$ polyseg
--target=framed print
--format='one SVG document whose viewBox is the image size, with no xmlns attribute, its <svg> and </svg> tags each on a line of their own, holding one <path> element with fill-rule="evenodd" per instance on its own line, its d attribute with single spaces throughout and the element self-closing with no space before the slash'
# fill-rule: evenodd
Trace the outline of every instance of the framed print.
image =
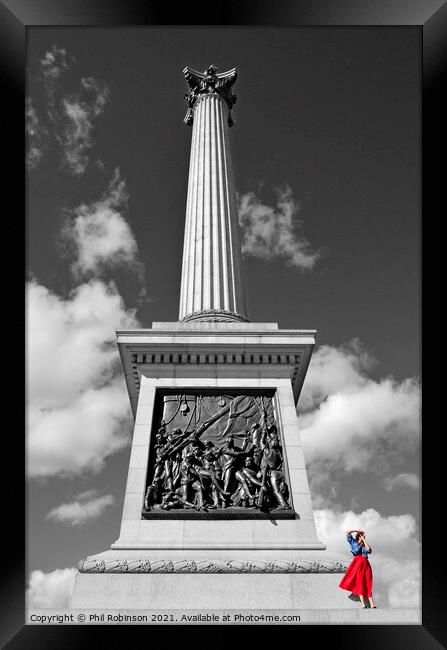
<svg viewBox="0 0 447 650">
<path fill-rule="evenodd" d="M 439 90 L 445 63 L 446 16 L 441 2 L 371 4 L 313 3 L 218 3 L 180 8 L 173 24 L 159 3 L 2 1 L 3 77 L 14 124 L 25 107 L 26 301 L 26 435 L 13 460 L 26 459 L 26 523 L 23 548 L 16 536 L 6 589 L 4 641 L 15 648 L 88 634 L 117 625 L 197 626 L 294 625 L 318 634 L 330 625 L 337 641 L 369 639 L 377 646 L 438 647 L 444 640 L 436 553 L 423 548 L 422 529 L 434 493 L 436 450 L 421 439 L 421 224 L 442 185 L 432 152 L 438 144 L 442 111 Z M 14 146 L 9 175 L 23 178 L 23 150 Z M 424 461 L 424 508 L 421 485 Z"/>
</svg>

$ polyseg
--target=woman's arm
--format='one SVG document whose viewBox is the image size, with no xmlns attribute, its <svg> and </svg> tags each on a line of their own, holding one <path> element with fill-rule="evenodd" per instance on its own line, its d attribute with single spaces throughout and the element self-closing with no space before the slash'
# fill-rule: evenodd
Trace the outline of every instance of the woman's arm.
<svg viewBox="0 0 447 650">
<path fill-rule="evenodd" d="M 350 530 L 346 531 L 346 535 L 349 536 L 351 533 L 356 532 L 356 529 L 352 529 L 354 530 Z"/>
<path fill-rule="evenodd" d="M 361 536 L 360 539 L 360 541 L 362 541 L 366 550 L 370 552 L 373 551 L 367 542 L 365 537 L 363 536 Z"/>
</svg>

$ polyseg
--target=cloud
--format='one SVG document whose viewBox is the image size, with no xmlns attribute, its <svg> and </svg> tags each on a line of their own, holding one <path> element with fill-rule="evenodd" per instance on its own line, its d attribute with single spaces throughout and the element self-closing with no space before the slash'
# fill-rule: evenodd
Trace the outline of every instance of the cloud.
<svg viewBox="0 0 447 650">
<path fill-rule="evenodd" d="M 125 217 L 128 197 L 125 185 L 125 181 L 120 178 L 119 169 L 116 169 L 106 192 L 100 200 L 89 204 L 81 204 L 69 215 L 62 230 L 61 240 L 68 251 L 76 257 L 71 269 L 78 278 L 90 274 L 99 274 L 104 267 L 115 267 L 124 265 L 136 271 L 142 279 L 143 273 L 143 265 L 138 259 L 138 247 L 133 233 Z"/>
<path fill-rule="evenodd" d="M 399 382 L 390 377 L 375 381 L 367 376 L 366 371 L 374 361 L 362 348 L 357 340 L 349 344 L 338 349 L 330 346 L 322 346 L 315 354 L 304 385 L 302 400 L 305 409 L 299 418 L 306 463 L 321 462 L 345 471 L 358 471 L 373 470 L 379 473 L 389 469 L 391 461 L 398 461 L 403 452 L 413 452 L 418 446 L 420 430 L 420 385 L 414 377 Z"/>
<path fill-rule="evenodd" d="M 391 554 L 400 555 L 403 547 L 398 546 L 412 540 L 415 541 L 416 525 L 414 517 L 410 514 L 383 516 L 376 510 L 371 507 L 358 514 L 351 510 L 345 511 L 336 511 L 329 509 L 315 510 L 315 518 L 319 533 L 335 552 L 346 552 L 347 546 L 345 535 L 346 530 L 359 528 L 365 531 L 373 549 L 374 553 Z"/>
<path fill-rule="evenodd" d="M 419 476 L 413 473 L 401 473 L 394 477 L 388 477 L 384 479 L 384 483 L 386 491 L 390 491 L 397 487 L 408 487 L 417 491 L 420 487 L 420 480 Z"/>
<path fill-rule="evenodd" d="M 29 586 L 26 593 L 28 606 L 31 609 L 44 609 L 48 608 L 55 609 L 67 609 L 74 583 L 74 579 L 77 572 L 75 568 L 67 568 L 63 569 L 57 569 L 47 574 L 37 569 L 31 573 L 29 581 Z"/>
<path fill-rule="evenodd" d="M 309 461 L 325 457 L 338 462 L 347 471 L 368 469 L 373 461 L 378 467 L 384 464 L 391 455 L 403 451 L 412 452 L 416 447 L 419 436 L 419 388 L 414 380 L 409 379 L 399 383 L 391 379 L 385 379 L 378 382 L 370 382 L 366 387 L 332 395 L 314 412 L 301 416 L 301 429 L 306 457 Z"/>
<path fill-rule="evenodd" d="M 89 499 L 97 496 L 99 491 L 93 488 L 78 494 L 75 498 L 79 501 L 84 500 L 89 500 Z"/>
<path fill-rule="evenodd" d="M 40 161 L 51 143 L 55 144 L 63 168 L 74 176 L 81 176 L 88 167 L 90 150 L 94 144 L 93 132 L 96 119 L 102 114 L 110 96 L 109 88 L 105 82 L 91 77 L 84 77 L 77 81 L 77 89 L 72 92 L 68 90 L 74 57 L 68 55 L 65 49 L 53 45 L 52 49 L 46 52 L 40 60 L 40 71 L 44 89 L 44 101 L 38 114 L 34 108 L 27 111 L 28 152 L 27 157 L 29 168 L 34 169 Z M 27 99 L 31 107 L 31 98 Z"/>
<path fill-rule="evenodd" d="M 244 254 L 269 261 L 278 258 L 283 259 L 287 265 L 299 269 L 313 269 L 320 256 L 320 252 L 313 252 L 310 243 L 298 231 L 301 225 L 297 218 L 299 206 L 293 197 L 290 187 L 276 188 L 277 202 L 275 207 L 262 203 L 252 191 L 248 193 L 238 197 L 238 208 L 241 231 L 242 250 Z"/>
<path fill-rule="evenodd" d="M 46 147 L 44 141 L 44 133 L 38 119 L 37 115 L 30 98 L 27 97 L 25 107 L 25 129 L 27 137 L 27 141 L 28 145 L 26 155 L 26 162 L 29 169 L 33 169 L 36 168 L 45 152 Z"/>
<path fill-rule="evenodd" d="M 300 411 L 312 410 L 322 402 L 330 395 L 338 392 L 354 388 L 361 388 L 367 385 L 369 381 L 368 372 L 376 365 L 376 360 L 364 347 L 359 339 L 355 338 L 346 344 L 336 347 L 328 345 L 319 346 L 313 355 L 300 398 L 299 403 Z"/>
<path fill-rule="evenodd" d="M 60 104 L 61 109 L 59 113 L 52 112 L 53 121 L 56 126 L 55 136 L 64 155 L 63 163 L 73 175 L 78 176 L 84 173 L 89 163 L 88 150 L 94 145 L 93 133 L 94 121 L 102 114 L 109 97 L 109 90 L 105 83 L 90 77 L 81 79 L 81 88 L 79 92 L 63 97 Z"/>
<path fill-rule="evenodd" d="M 134 310 L 127 310 L 114 284 L 93 280 L 76 287 L 65 300 L 34 280 L 27 284 L 28 325 L 28 424 L 27 447 L 28 472 L 31 477 L 65 476 L 81 474 L 86 471 L 97 472 L 103 467 L 105 458 L 129 444 L 127 432 L 130 422 L 130 409 L 115 341 L 115 329 L 138 327 Z"/>
<path fill-rule="evenodd" d="M 370 507 L 357 515 L 353 510 L 346 511 L 323 509 L 314 511 L 318 535 L 326 545 L 329 552 L 340 553 L 349 557 L 349 549 L 345 535 L 347 530 L 359 528 L 366 532 L 367 539 L 372 548 L 370 560 L 373 571 L 373 594 L 377 595 L 378 605 L 382 602 L 392 607 L 418 607 L 420 603 L 420 545 L 416 537 L 417 531 L 414 518 L 410 514 L 384 516 Z"/>
<path fill-rule="evenodd" d="M 74 497 L 72 501 L 61 504 L 48 512 L 45 519 L 52 520 L 74 526 L 81 525 L 90 520 L 99 518 L 104 513 L 108 506 L 114 504 L 114 499 L 112 495 L 95 496 L 96 490 L 90 490 Z"/>
<path fill-rule="evenodd" d="M 66 50 L 53 45 L 51 49 L 46 52 L 40 60 L 42 74 L 47 79 L 56 80 L 69 70 L 69 66 L 66 59 L 68 58 Z M 73 62 L 75 57 L 70 57 Z"/>
</svg>

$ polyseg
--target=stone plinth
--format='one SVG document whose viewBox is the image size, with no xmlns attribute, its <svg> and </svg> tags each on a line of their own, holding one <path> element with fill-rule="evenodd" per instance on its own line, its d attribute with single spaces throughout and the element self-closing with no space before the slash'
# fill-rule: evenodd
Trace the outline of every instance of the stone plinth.
<svg viewBox="0 0 447 650">
<path fill-rule="evenodd" d="M 202 610 L 207 609 L 234 609 L 239 610 L 325 608 L 355 609 L 360 606 L 348 598 L 347 593 L 338 588 L 341 576 L 336 574 L 179 574 L 140 575 L 136 574 L 81 574 L 76 575 L 74 590 L 70 608 L 93 608 L 173 610 L 184 609 Z"/>
<path fill-rule="evenodd" d="M 134 607 L 140 601 L 144 607 L 162 607 L 171 592 L 182 595 L 174 598 L 172 606 L 180 606 L 181 598 L 191 590 L 197 592 L 201 607 L 212 598 L 216 608 L 225 607 L 229 597 L 242 606 L 247 604 L 247 590 L 254 591 L 251 597 L 253 607 L 305 605 L 305 594 L 317 593 L 320 577 L 331 593 L 344 568 L 343 558 L 331 558 L 324 553 L 325 546 L 317 537 L 296 412 L 296 403 L 307 368 L 314 343 L 314 331 L 279 330 L 275 324 L 235 323 L 208 323 L 201 324 L 155 324 L 152 329 L 117 333 L 129 396 L 134 409 L 135 423 L 120 533 L 110 550 L 81 562 L 82 574 L 77 577 L 72 604 L 73 608 L 94 600 L 98 607 L 120 606 L 126 592 L 130 600 L 127 606 Z M 147 477 L 156 393 L 168 389 L 189 390 L 214 388 L 221 390 L 269 389 L 274 394 L 276 416 L 282 438 L 293 512 L 290 519 L 236 519 L 214 520 L 208 517 L 198 520 L 175 518 L 171 520 L 144 520 L 142 513 Z M 141 590 L 150 595 L 141 600 L 136 596 Z M 207 574 L 210 566 L 218 569 L 219 573 Z M 180 571 L 170 573 L 170 566 L 181 567 Z M 167 571 L 159 574 L 160 565 Z M 352 603 L 341 599 L 346 607 Z"/>
<path fill-rule="evenodd" d="M 338 586 L 349 559 L 324 552 L 306 551 L 292 553 L 279 550 L 259 552 L 237 551 L 168 551 L 112 550 L 86 559 L 80 566 L 82 573 L 77 575 L 71 603 L 72 608 L 85 608 L 186 609 L 287 609 L 329 607 L 353 609 L 358 605 Z"/>
<path fill-rule="evenodd" d="M 170 327 L 166 324 L 160 329 L 118 332 L 118 342 L 130 398 L 135 410 L 135 424 L 120 534 L 112 548 L 189 550 L 194 549 L 229 549 L 252 550 L 279 549 L 295 550 L 324 549 L 324 544 L 317 537 L 296 412 L 296 400 L 307 368 L 314 343 L 312 331 L 265 329 L 253 323 L 233 323 L 231 328 L 217 323 L 207 323 L 202 327 Z M 274 390 L 277 418 L 283 441 L 294 514 L 292 519 L 264 520 L 225 519 L 217 521 L 209 517 L 199 521 L 182 518 L 171 520 L 144 520 L 141 515 L 144 500 L 156 391 L 176 388 L 180 391 L 196 389 L 244 390 L 265 389 Z"/>
<path fill-rule="evenodd" d="M 359 602 L 338 586 L 343 572 L 352 558 L 345 556 L 338 556 L 324 552 L 302 551 L 298 553 L 272 551 L 260 553 L 223 551 L 205 553 L 198 551 L 181 552 L 175 551 L 169 553 L 170 561 L 165 562 L 166 551 L 108 551 L 84 560 L 82 569 L 87 571 L 76 576 L 70 607 L 81 610 L 147 610 L 159 613 L 180 612 L 203 614 L 214 611 L 245 614 L 276 613 L 301 614 L 301 623 L 378 624 L 390 623 L 403 624 L 421 624 L 421 611 L 416 609 L 383 608 L 379 602 L 377 610 L 361 609 Z M 271 573 L 272 568 L 280 569 L 281 573 Z M 239 572 L 244 562 L 246 571 Z"/>
</svg>

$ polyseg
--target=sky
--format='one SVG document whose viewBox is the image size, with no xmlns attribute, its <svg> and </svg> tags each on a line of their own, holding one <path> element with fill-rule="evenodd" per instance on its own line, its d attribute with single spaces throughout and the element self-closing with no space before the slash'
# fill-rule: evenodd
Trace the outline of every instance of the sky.
<svg viewBox="0 0 447 650">
<path fill-rule="evenodd" d="M 32 28 L 28 29 L 26 126 L 27 130 L 28 342 L 28 560 L 30 601 L 39 607 L 66 603 L 77 561 L 108 548 L 118 537 L 132 434 L 131 411 L 119 365 L 114 330 L 177 320 L 191 130 L 182 122 L 186 109 L 183 67 L 202 70 L 213 62 L 221 71 L 236 67 L 239 75 L 234 91 L 237 97 L 230 136 L 242 237 L 249 318 L 253 321 L 274 321 L 284 328 L 317 329 L 317 345 L 297 408 L 319 535 L 334 552 L 346 553 L 345 528 L 363 526 L 372 545 L 378 598 L 385 607 L 419 603 L 420 499 L 419 409 L 420 405 L 419 310 L 420 244 L 420 37 L 418 28 Z"/>
</svg>

